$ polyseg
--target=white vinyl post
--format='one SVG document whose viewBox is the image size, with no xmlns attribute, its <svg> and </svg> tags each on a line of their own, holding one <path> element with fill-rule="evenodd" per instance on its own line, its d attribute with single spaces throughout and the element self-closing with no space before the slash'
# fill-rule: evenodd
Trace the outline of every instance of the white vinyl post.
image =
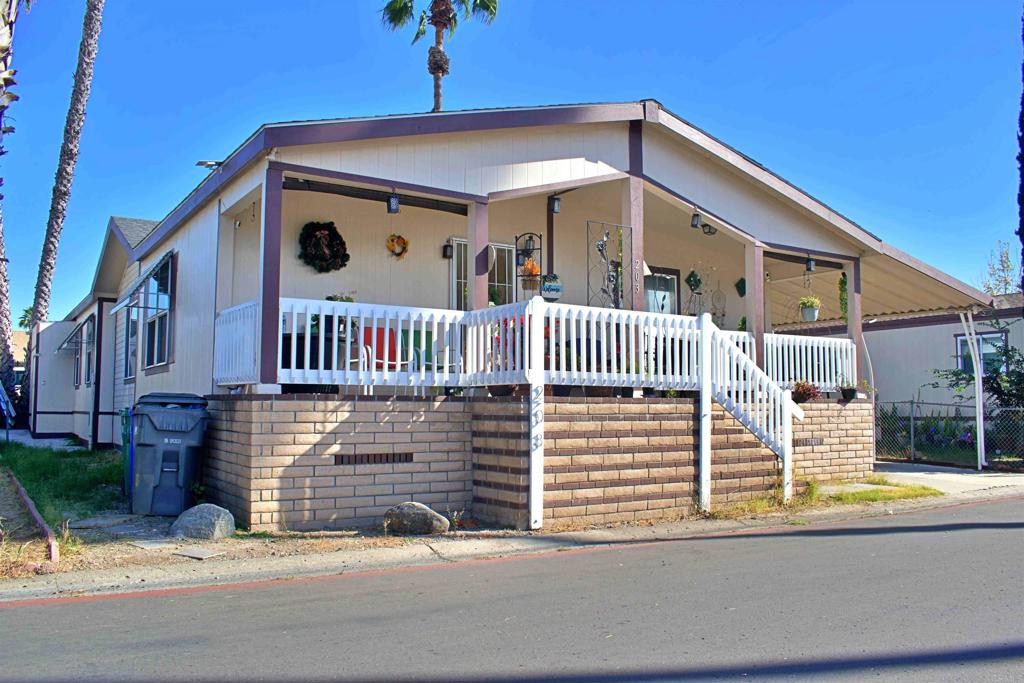
<svg viewBox="0 0 1024 683">
<path fill-rule="evenodd" d="M 793 489 L 793 412 L 792 391 L 788 389 L 783 392 L 782 420 L 783 442 L 782 465 L 783 469 L 783 500 L 788 503 L 792 499 Z"/>
<path fill-rule="evenodd" d="M 712 354 L 713 325 L 710 313 L 703 313 L 700 319 L 700 338 L 698 371 L 699 375 L 700 415 L 699 454 L 699 506 L 704 513 L 710 512 L 712 496 L 711 485 L 712 419 Z"/>
<path fill-rule="evenodd" d="M 977 469 L 982 470 L 987 463 L 985 448 L 984 417 L 983 365 L 979 356 L 980 351 L 972 311 L 968 310 L 965 317 L 963 312 L 959 313 L 961 322 L 969 347 L 974 374 L 976 427 Z"/>
<path fill-rule="evenodd" d="M 544 321 L 546 304 L 541 297 L 536 296 L 531 299 L 526 311 L 526 318 L 529 331 L 527 361 L 527 380 L 529 384 L 529 440 L 530 445 L 529 466 L 529 513 L 531 529 L 541 529 L 543 524 L 544 470 Z"/>
</svg>

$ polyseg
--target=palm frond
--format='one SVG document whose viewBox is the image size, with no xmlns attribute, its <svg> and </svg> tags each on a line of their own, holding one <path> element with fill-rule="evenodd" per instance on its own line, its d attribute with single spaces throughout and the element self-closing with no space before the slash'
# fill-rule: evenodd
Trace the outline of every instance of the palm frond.
<svg viewBox="0 0 1024 683">
<path fill-rule="evenodd" d="M 428 14 L 425 9 L 420 16 L 416 32 L 412 41 L 413 45 L 426 34 Z"/>
<path fill-rule="evenodd" d="M 388 0 L 383 7 L 381 15 L 383 24 L 390 30 L 394 31 L 404 26 L 412 19 L 414 12 L 414 0 Z"/>
<path fill-rule="evenodd" d="M 496 17 L 498 6 L 498 0 L 454 0 L 453 4 L 462 12 L 465 18 L 473 17 L 485 24 L 489 24 L 493 22 Z"/>
</svg>

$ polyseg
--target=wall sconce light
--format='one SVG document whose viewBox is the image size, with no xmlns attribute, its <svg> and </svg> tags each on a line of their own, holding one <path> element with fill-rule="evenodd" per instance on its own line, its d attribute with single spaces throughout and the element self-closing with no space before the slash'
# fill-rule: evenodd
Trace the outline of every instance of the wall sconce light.
<svg viewBox="0 0 1024 683">
<path fill-rule="evenodd" d="M 556 196 L 550 196 L 549 199 L 549 209 L 550 213 L 555 214 L 560 213 L 560 209 L 561 201 L 560 197 Z"/>
<path fill-rule="evenodd" d="M 388 197 L 387 204 L 387 212 L 390 214 L 396 214 L 400 212 L 400 199 L 398 195 L 394 192 Z"/>
<path fill-rule="evenodd" d="M 815 272 L 816 265 L 815 261 L 812 257 L 808 256 L 806 263 L 805 272 L 810 273 Z"/>
<path fill-rule="evenodd" d="M 706 236 L 711 236 L 717 233 L 717 228 L 707 223 L 702 223 L 700 227 Z"/>
<path fill-rule="evenodd" d="M 454 255 L 454 245 L 450 242 L 446 242 L 442 247 L 442 258 L 447 260 L 451 260 Z"/>
<path fill-rule="evenodd" d="M 698 212 L 694 212 L 691 218 L 691 222 L 690 224 L 692 228 L 697 229 L 701 228 L 702 222 L 702 216 Z"/>
</svg>

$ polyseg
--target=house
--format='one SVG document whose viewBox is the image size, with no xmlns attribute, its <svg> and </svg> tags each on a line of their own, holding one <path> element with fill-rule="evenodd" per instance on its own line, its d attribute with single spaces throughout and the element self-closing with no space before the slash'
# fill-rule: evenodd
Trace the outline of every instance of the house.
<svg viewBox="0 0 1024 683">
<path fill-rule="evenodd" d="M 209 396 L 213 414 L 205 476 L 208 493 L 253 528 L 312 528 L 373 522 L 394 502 L 412 499 L 518 527 L 665 517 L 770 491 L 780 479 L 787 497 L 803 478 L 857 478 L 872 469 L 871 402 L 839 402 L 833 392 L 864 377 L 864 318 L 989 306 L 991 298 L 891 246 L 756 162 L 650 100 L 635 102 L 487 110 L 262 125 L 158 223 L 112 219 L 91 293 L 67 320 L 37 329 L 41 383 L 33 430 L 72 432 L 95 443 L 119 443 L 115 413 L 149 391 L 192 392 Z M 802 319 L 801 296 L 818 296 L 822 321 L 840 321 L 839 284 L 845 285 L 848 323 L 842 340 L 772 332 Z M 794 405 L 788 389 L 801 379 L 834 394 L 819 403 Z"/>
</svg>

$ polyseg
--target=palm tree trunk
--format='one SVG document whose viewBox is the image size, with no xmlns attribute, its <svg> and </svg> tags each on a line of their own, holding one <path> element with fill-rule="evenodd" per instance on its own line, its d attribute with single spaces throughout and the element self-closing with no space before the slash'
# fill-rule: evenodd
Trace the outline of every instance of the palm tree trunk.
<svg viewBox="0 0 1024 683">
<path fill-rule="evenodd" d="M 440 112 L 442 109 L 442 81 L 443 73 L 436 70 L 433 74 L 433 112 Z M 435 48 L 439 50 L 443 50 L 443 30 L 440 28 L 435 28 Z"/>
<path fill-rule="evenodd" d="M 0 207 L 0 382 L 10 398 L 15 396 L 14 350 L 13 345 L 9 292 L 8 264 L 4 239 L 2 209 Z M 5 125 L 4 116 L 9 105 L 17 97 L 8 92 L 8 86 L 14 84 L 11 70 L 12 46 L 15 27 L 21 0 L 0 0 L 0 73 L 8 74 L 7 78 L 0 79 L 0 156 L 6 153 L 3 144 L 3 137 L 8 130 Z M 4 182 L 0 178 L 0 187 Z"/>
<path fill-rule="evenodd" d="M 33 308 L 33 323 L 46 320 L 50 301 L 52 280 L 57 258 L 57 252 L 70 194 L 90 92 L 101 27 L 104 0 L 87 0 L 86 10 L 72 92 L 52 195 L 50 210 L 37 278 Z"/>
</svg>

